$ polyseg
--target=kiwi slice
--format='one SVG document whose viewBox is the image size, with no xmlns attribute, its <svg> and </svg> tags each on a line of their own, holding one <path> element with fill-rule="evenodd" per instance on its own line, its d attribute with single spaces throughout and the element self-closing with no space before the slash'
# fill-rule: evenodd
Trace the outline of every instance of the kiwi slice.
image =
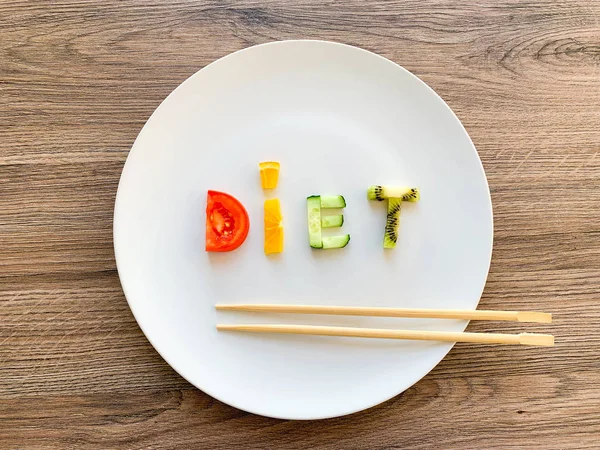
<svg viewBox="0 0 600 450">
<path fill-rule="evenodd" d="M 398 234 L 400 222 L 401 204 L 403 199 L 397 198 L 389 198 L 388 203 L 387 215 L 384 235 L 383 248 L 395 248 L 398 238 Z"/>
<path fill-rule="evenodd" d="M 402 186 L 390 186 L 374 185 L 369 187 L 367 195 L 369 200 L 375 200 L 382 201 L 385 199 L 392 199 L 390 198 L 400 199 L 404 201 L 417 202 L 420 198 L 419 189 Z"/>
</svg>

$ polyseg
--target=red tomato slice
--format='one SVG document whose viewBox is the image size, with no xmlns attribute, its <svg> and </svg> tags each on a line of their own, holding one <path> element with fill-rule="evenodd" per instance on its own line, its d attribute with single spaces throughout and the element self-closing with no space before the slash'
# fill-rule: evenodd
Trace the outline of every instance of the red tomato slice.
<svg viewBox="0 0 600 450">
<path fill-rule="evenodd" d="M 236 250 L 245 240 L 249 231 L 249 217 L 247 212 L 243 205 L 234 197 L 225 193 L 209 190 L 207 197 L 206 220 L 206 251 L 211 252 L 226 252 Z"/>
</svg>

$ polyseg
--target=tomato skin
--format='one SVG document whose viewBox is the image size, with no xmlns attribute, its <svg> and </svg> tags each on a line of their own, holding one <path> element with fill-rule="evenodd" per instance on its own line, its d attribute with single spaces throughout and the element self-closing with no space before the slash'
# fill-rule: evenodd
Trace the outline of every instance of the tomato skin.
<svg viewBox="0 0 600 450">
<path fill-rule="evenodd" d="M 207 194 L 206 219 L 206 239 L 205 250 L 208 252 L 228 252 L 237 249 L 245 241 L 249 231 L 249 216 L 244 206 L 234 197 L 228 194 L 221 192 L 209 190 Z"/>
</svg>

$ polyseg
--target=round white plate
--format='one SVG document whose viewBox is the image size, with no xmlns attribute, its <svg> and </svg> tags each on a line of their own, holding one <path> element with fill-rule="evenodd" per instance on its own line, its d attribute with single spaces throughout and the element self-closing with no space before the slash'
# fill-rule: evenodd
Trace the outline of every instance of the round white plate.
<svg viewBox="0 0 600 450">
<path fill-rule="evenodd" d="M 157 108 L 136 139 L 122 173 L 115 207 L 114 242 L 119 274 L 127 300 L 143 332 L 166 361 L 189 382 L 219 400 L 247 411 L 276 418 L 313 419 L 339 416 L 372 407 L 404 391 L 430 371 L 453 347 L 448 343 L 216 332 L 216 323 L 296 323 L 367 327 L 386 327 L 462 331 L 468 322 L 457 321 L 253 314 L 215 312 L 214 304 L 251 302 L 475 309 L 483 290 L 491 257 L 493 230 L 490 194 L 481 162 L 463 126 L 442 99 L 416 77 L 385 58 L 354 47 L 322 41 L 288 41 L 262 45 L 239 51 L 212 63 L 185 81 Z M 248 239 L 236 252 L 209 255 L 204 249 L 206 191 L 210 189 L 225 191 L 237 197 L 248 209 L 251 224 Z M 343 194 L 347 201 L 344 228 L 328 230 L 327 234 L 351 233 L 352 241 L 342 250 L 312 250 L 307 243 L 306 197 L 312 194 Z M 403 205 L 399 242 L 396 250 L 382 250 L 385 204 L 366 200 L 367 186 L 374 184 L 400 184 L 420 187 L 422 201 Z M 281 198 L 285 230 L 285 252 L 272 258 L 263 254 L 262 204 L 270 196 Z M 278 190 L 268 193 L 261 189 L 257 163 L 266 159 L 282 162 Z"/>
</svg>

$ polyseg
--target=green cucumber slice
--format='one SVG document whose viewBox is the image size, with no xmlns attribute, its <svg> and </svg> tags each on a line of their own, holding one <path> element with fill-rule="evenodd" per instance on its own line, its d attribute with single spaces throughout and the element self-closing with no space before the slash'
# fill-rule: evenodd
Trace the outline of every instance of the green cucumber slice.
<svg viewBox="0 0 600 450">
<path fill-rule="evenodd" d="M 336 249 L 345 247 L 349 243 L 350 239 L 350 235 L 346 234 L 346 235 L 335 236 L 331 236 L 323 237 L 322 240 L 323 249 Z"/>
<path fill-rule="evenodd" d="M 320 196 L 321 202 L 321 208 L 346 208 L 346 202 L 344 197 L 340 195 L 335 196 Z"/>
<path fill-rule="evenodd" d="M 322 216 L 321 218 L 321 222 L 322 228 L 340 227 L 344 224 L 344 219 L 343 215 L 329 215 L 327 216 Z"/>
<path fill-rule="evenodd" d="M 309 239 L 309 243 L 312 248 L 323 248 L 321 225 L 321 196 L 311 196 L 307 198 L 307 211 L 308 221 Z"/>
</svg>

